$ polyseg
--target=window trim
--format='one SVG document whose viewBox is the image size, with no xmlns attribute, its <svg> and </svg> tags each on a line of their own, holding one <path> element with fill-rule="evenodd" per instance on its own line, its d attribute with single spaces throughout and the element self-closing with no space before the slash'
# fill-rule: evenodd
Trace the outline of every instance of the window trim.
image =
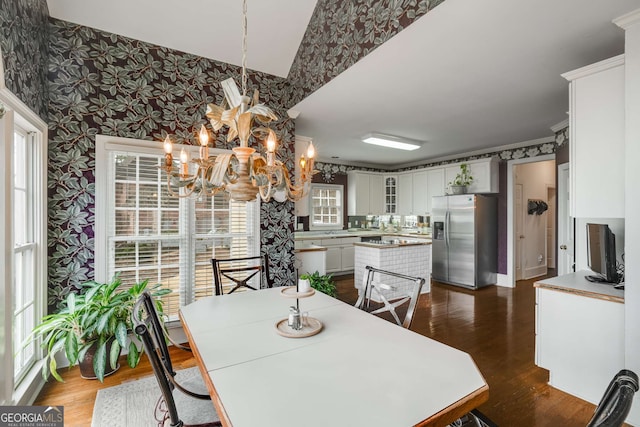
<svg viewBox="0 0 640 427">
<path fill-rule="evenodd" d="M 341 230 L 344 226 L 344 214 L 345 210 L 344 201 L 344 186 L 339 184 L 312 183 L 310 187 L 308 198 L 309 200 L 309 230 Z M 321 189 L 340 190 L 340 196 L 338 199 L 340 203 L 340 211 L 338 215 L 338 223 L 336 224 L 320 225 L 314 224 L 313 217 L 314 219 L 313 206 L 313 193 L 314 189 Z"/>
<path fill-rule="evenodd" d="M 34 132 L 33 138 L 34 152 L 32 158 L 34 170 L 41 172 L 33 182 L 33 203 L 40 208 L 37 213 L 34 209 L 33 240 L 38 243 L 33 255 L 36 255 L 34 278 L 36 285 L 34 292 L 34 316 L 36 321 L 46 314 L 48 291 L 47 271 L 48 263 L 48 246 L 47 241 L 48 195 L 47 191 L 48 127 L 45 122 L 4 85 L 2 68 L 0 65 L 0 100 L 6 107 L 5 115 L 0 121 L 0 152 L 4 159 L 4 171 L 0 176 L 0 187 L 5 194 L 0 203 L 0 218 L 4 226 L 4 235 L 12 238 L 1 239 L 0 248 L 0 257 L 4 262 L 5 267 L 2 279 L 6 285 L 0 287 L 0 299 L 4 301 L 0 306 L 1 326 L 4 330 L 5 341 L 0 347 L 0 358 L 3 362 L 0 374 L 0 384 L 5 385 L 0 390 L 0 405 L 17 405 L 31 403 L 43 385 L 43 381 L 40 374 L 43 352 L 39 345 L 36 345 L 36 363 L 23 377 L 17 387 L 14 382 L 13 355 L 8 355 L 4 352 L 13 347 L 13 334 L 12 330 L 13 318 L 12 295 L 14 247 L 12 231 L 13 227 L 12 199 L 13 189 L 13 159 L 11 146 L 13 142 L 13 131 L 14 123 L 28 132 Z"/>
</svg>

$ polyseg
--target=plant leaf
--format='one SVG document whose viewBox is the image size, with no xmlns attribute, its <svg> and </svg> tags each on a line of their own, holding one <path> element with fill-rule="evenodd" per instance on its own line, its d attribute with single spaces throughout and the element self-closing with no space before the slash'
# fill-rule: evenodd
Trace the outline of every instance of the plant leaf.
<svg viewBox="0 0 640 427">
<path fill-rule="evenodd" d="M 72 292 L 68 295 L 67 300 L 67 306 L 70 314 L 72 314 L 75 312 L 76 294 Z"/>
<path fill-rule="evenodd" d="M 116 369 L 119 356 L 120 355 L 121 347 L 118 341 L 114 340 L 111 346 L 110 355 L 110 366 L 112 369 Z"/>
<path fill-rule="evenodd" d="M 126 348 L 127 334 L 128 336 L 127 329 L 127 325 L 122 321 L 117 324 L 115 331 L 116 340 L 122 348 Z"/>
<path fill-rule="evenodd" d="M 76 335 L 72 332 L 67 334 L 65 342 L 65 354 L 71 365 L 76 365 L 78 358 L 78 343 Z"/>
<path fill-rule="evenodd" d="M 132 342 L 130 342 L 128 355 L 127 356 L 127 361 L 130 367 L 132 367 L 132 368 L 136 367 L 139 362 L 140 358 L 140 353 L 136 345 Z"/>
<path fill-rule="evenodd" d="M 105 369 L 107 361 L 106 347 L 106 343 L 104 339 L 100 339 L 93 359 L 93 364 L 94 372 L 97 378 L 102 382 L 104 378 Z"/>
<path fill-rule="evenodd" d="M 59 381 L 64 382 L 62 378 L 57 371 L 57 363 L 55 359 L 56 358 L 52 356 L 51 358 L 50 356 L 49 366 L 49 370 L 54 378 Z M 45 376 L 45 380 L 47 379 Z"/>
</svg>

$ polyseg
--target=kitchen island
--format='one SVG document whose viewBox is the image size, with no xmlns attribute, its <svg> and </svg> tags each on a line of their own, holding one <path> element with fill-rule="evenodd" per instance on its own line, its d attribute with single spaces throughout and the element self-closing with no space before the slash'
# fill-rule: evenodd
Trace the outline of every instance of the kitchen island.
<svg viewBox="0 0 640 427">
<path fill-rule="evenodd" d="M 366 278 L 365 273 L 365 267 L 368 266 L 410 276 L 425 278 L 425 283 L 420 293 L 430 293 L 431 239 L 394 239 L 374 242 L 368 242 L 354 243 L 355 251 L 354 274 L 354 284 L 356 288 L 361 289 Z M 390 280 L 388 285 L 400 285 L 402 281 L 398 280 L 398 284 L 394 283 Z M 393 293 L 387 296 L 393 298 Z"/>
</svg>

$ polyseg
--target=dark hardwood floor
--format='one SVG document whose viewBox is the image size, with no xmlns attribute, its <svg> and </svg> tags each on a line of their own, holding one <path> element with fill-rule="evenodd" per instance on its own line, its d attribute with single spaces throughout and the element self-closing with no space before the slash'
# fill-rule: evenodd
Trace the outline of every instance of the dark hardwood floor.
<svg viewBox="0 0 640 427">
<path fill-rule="evenodd" d="M 548 386 L 548 372 L 534 365 L 534 324 L 535 296 L 533 280 L 518 282 L 515 289 L 492 286 L 475 291 L 434 283 L 430 294 L 421 295 L 411 330 L 469 353 L 473 358 L 489 385 L 490 399 L 479 409 L 501 427 L 586 426 L 595 408 L 593 405 Z M 148 361 L 144 356 L 141 365 L 134 370 L 129 368 L 123 359 L 121 369 L 102 383 L 80 379 L 77 367 L 62 372 L 65 383 L 49 382 L 36 401 L 37 405 L 65 405 L 65 426 L 89 426 L 97 389 L 152 374 Z M 352 276 L 336 277 L 340 299 L 353 304 L 357 297 Z M 183 351 L 173 350 L 172 357 L 177 358 L 176 364 L 178 368 L 194 366 L 196 362 Z"/>
</svg>

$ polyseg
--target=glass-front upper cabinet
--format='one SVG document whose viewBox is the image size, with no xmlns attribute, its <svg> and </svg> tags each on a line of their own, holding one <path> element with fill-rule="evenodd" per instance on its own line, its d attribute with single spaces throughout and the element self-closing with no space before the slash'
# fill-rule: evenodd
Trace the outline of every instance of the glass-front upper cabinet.
<svg viewBox="0 0 640 427">
<path fill-rule="evenodd" d="M 385 176 L 384 182 L 385 182 L 384 188 L 385 190 L 385 209 L 384 214 L 393 214 L 397 213 L 397 206 L 398 184 L 398 180 L 397 176 Z"/>
</svg>

